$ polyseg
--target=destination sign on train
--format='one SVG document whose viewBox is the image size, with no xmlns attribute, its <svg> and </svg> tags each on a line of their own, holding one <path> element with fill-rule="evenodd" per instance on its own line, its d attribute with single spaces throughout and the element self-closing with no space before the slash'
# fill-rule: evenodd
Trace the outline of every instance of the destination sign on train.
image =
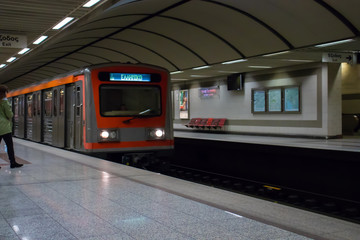
<svg viewBox="0 0 360 240">
<path fill-rule="evenodd" d="M 143 82 L 150 82 L 151 80 L 151 74 L 144 74 L 126 73 L 110 73 L 110 81 L 126 81 Z"/>
</svg>

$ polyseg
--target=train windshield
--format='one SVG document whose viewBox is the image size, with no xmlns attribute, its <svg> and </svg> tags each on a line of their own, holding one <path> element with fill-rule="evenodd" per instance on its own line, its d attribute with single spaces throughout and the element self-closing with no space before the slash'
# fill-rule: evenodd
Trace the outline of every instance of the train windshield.
<svg viewBox="0 0 360 240">
<path fill-rule="evenodd" d="M 157 116 L 161 115 L 161 92 L 159 87 L 155 86 L 133 85 L 101 85 L 100 88 L 100 112 L 102 116 L 114 117 L 115 116 L 142 116 L 146 117 L 151 116 Z"/>
</svg>

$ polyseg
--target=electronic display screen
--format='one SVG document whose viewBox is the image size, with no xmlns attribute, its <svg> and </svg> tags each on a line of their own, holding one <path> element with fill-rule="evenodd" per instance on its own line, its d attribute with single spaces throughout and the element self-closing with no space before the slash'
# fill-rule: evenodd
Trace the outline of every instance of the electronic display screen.
<svg viewBox="0 0 360 240">
<path fill-rule="evenodd" d="M 149 74 L 144 74 L 126 73 L 110 73 L 109 80 L 112 81 L 127 81 L 144 82 L 150 82 L 151 80 L 151 75 Z"/>
<path fill-rule="evenodd" d="M 124 73 L 104 72 L 100 72 L 98 78 L 102 81 L 107 81 L 126 82 L 160 82 L 161 78 L 160 74 L 156 74 L 136 73 Z"/>
</svg>

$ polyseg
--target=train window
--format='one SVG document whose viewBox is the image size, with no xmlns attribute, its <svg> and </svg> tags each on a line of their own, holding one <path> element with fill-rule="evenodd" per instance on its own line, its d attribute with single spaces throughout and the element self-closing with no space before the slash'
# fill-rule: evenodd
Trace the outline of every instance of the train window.
<svg viewBox="0 0 360 240">
<path fill-rule="evenodd" d="M 33 109 L 32 104 L 32 95 L 28 95 L 26 99 L 27 99 L 27 117 L 32 117 L 32 113 Z"/>
<path fill-rule="evenodd" d="M 19 116 L 24 116 L 24 96 L 22 96 L 21 98 L 20 96 L 19 103 L 19 109 L 20 113 L 19 111 Z"/>
<path fill-rule="evenodd" d="M 41 113 L 41 97 L 40 93 L 37 93 L 37 100 L 38 98 L 37 102 L 38 106 L 37 107 L 37 115 L 40 115 Z"/>
<path fill-rule="evenodd" d="M 54 90 L 53 95 L 53 114 L 56 118 L 57 114 L 57 107 L 58 103 L 57 94 L 57 90 Z"/>
<path fill-rule="evenodd" d="M 65 108 L 64 110 L 65 106 L 65 100 L 64 95 L 65 93 L 63 88 L 61 88 L 60 91 L 60 112 L 59 114 L 60 116 L 63 115 Z"/>
<path fill-rule="evenodd" d="M 18 101 L 18 97 L 14 98 L 14 117 L 17 118 L 18 118 L 19 106 Z"/>
<path fill-rule="evenodd" d="M 32 111 L 34 117 L 35 115 L 36 117 L 37 107 L 37 101 L 36 94 L 34 94 L 33 97 L 33 113 Z"/>
<path fill-rule="evenodd" d="M 81 90 L 80 92 L 81 88 L 79 87 L 77 87 L 76 90 L 76 116 L 80 116 L 81 110 L 80 111 L 81 107 L 81 94 L 80 96 Z"/>
<path fill-rule="evenodd" d="M 159 116 L 161 113 L 161 91 L 160 87 L 156 86 L 132 85 L 100 85 L 100 112 L 102 116 Z"/>
<path fill-rule="evenodd" d="M 48 116 L 52 116 L 52 92 L 50 91 L 48 91 L 44 93 L 44 112 L 45 116 L 50 117 Z"/>
</svg>

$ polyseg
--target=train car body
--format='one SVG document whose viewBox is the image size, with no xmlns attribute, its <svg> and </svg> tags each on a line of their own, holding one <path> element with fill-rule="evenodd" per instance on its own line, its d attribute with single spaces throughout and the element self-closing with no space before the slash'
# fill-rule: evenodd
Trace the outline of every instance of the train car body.
<svg viewBox="0 0 360 240">
<path fill-rule="evenodd" d="M 20 89 L 9 92 L 8 97 L 12 103 L 14 114 L 14 136 L 59 147 L 83 152 L 98 153 L 122 153 L 128 156 L 132 154 L 145 154 L 166 155 L 172 152 L 174 145 L 171 108 L 169 74 L 167 70 L 150 65 L 130 64 L 119 64 L 113 63 L 90 66 L 68 74 L 48 80 Z"/>
</svg>

